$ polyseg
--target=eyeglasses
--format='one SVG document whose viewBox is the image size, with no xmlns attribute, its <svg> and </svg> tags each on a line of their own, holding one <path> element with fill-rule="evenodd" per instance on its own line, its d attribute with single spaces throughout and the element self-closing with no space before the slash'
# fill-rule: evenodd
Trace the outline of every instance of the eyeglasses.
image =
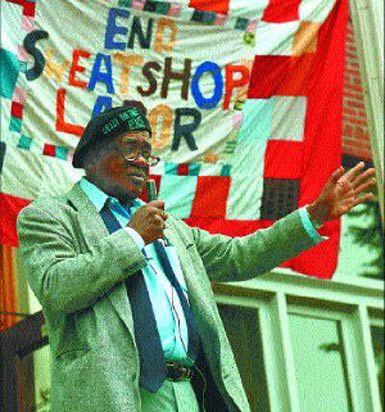
<svg viewBox="0 0 385 412">
<path fill-rule="evenodd" d="M 148 156 L 143 153 L 138 153 L 140 154 L 132 157 L 130 157 L 123 155 L 124 160 L 130 163 L 135 162 L 140 158 L 138 157 L 142 157 L 147 164 L 152 167 L 158 164 L 160 160 L 160 157 L 149 155 Z"/>
<path fill-rule="evenodd" d="M 115 147 L 115 148 L 120 154 L 126 162 L 131 163 L 135 162 L 141 157 L 144 159 L 145 163 L 152 167 L 159 163 L 160 159 L 160 157 L 154 156 L 147 152 L 137 148 L 136 149 L 132 148 L 131 149 L 127 151 L 128 150 L 123 151 L 121 148 Z"/>
</svg>

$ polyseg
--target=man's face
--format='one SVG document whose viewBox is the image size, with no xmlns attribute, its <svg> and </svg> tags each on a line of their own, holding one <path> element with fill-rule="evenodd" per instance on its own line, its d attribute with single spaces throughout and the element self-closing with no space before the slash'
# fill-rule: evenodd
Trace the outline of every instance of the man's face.
<svg viewBox="0 0 385 412">
<path fill-rule="evenodd" d="M 148 179 L 149 167 L 145 160 L 151 153 L 151 142 L 149 133 L 146 131 L 133 131 L 122 134 L 118 137 L 102 152 L 101 156 L 97 156 L 95 160 L 90 166 L 86 168 L 86 175 L 91 178 L 90 180 L 108 194 L 115 197 L 124 202 L 137 197 L 142 191 Z"/>
</svg>

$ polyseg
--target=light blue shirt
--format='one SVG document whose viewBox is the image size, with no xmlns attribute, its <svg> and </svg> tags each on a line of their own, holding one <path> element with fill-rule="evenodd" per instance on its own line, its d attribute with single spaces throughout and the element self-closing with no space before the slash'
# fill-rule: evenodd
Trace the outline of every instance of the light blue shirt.
<svg viewBox="0 0 385 412">
<path fill-rule="evenodd" d="M 134 199 L 131 209 L 131 214 L 123 207 L 117 199 L 109 196 L 93 184 L 83 177 L 79 183 L 80 186 L 99 212 L 100 212 L 108 198 L 110 198 L 110 208 L 112 212 L 122 226 L 132 237 L 135 242 L 142 251 L 147 261 L 147 266 L 142 270 L 154 313 L 157 326 L 165 359 L 182 361 L 184 363 L 189 363 L 187 358 L 188 340 L 188 330 L 183 310 L 177 293 L 167 278 L 157 257 L 153 244 L 144 245 L 144 241 L 136 231 L 130 228 L 125 228 L 131 217 L 139 208 L 145 204 L 139 199 Z M 177 254 L 173 246 L 166 246 L 166 251 L 175 274 L 183 290 L 188 302 L 187 289 L 186 284 Z"/>
<path fill-rule="evenodd" d="M 300 217 L 303 225 L 305 229 L 309 235 L 316 243 L 329 238 L 320 235 L 310 219 L 309 213 L 308 212 L 306 206 L 299 208 Z"/>
</svg>

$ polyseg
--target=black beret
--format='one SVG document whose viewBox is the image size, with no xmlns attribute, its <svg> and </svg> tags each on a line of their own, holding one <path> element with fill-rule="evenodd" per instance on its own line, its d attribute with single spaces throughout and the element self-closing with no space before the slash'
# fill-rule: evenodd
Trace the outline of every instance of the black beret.
<svg viewBox="0 0 385 412">
<path fill-rule="evenodd" d="M 90 120 L 85 129 L 74 152 L 72 164 L 75 168 L 82 168 L 84 156 L 90 147 L 101 143 L 105 140 L 110 140 L 124 133 L 131 131 L 148 131 L 151 137 L 151 127 L 145 115 L 136 107 L 115 107 L 103 112 Z"/>
</svg>

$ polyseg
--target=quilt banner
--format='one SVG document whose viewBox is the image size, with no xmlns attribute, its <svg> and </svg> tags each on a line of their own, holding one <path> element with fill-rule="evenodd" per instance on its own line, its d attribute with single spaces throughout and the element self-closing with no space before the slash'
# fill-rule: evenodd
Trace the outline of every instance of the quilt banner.
<svg viewBox="0 0 385 412">
<path fill-rule="evenodd" d="M 81 171 L 72 168 L 71 161 L 74 149 L 89 119 L 110 107 L 135 102 L 146 110 L 153 132 L 153 150 L 163 160 L 150 170 L 169 213 L 211 232 L 239 236 L 267 227 L 283 216 L 315 199 L 327 178 L 341 163 L 342 98 L 347 0 L 199 0 L 163 1 L 141 0 L 4 0 L 1 6 L 1 44 L 0 55 L 1 77 L 0 206 L 1 214 L 0 243 L 17 246 L 15 223 L 20 209 L 40 195 L 65 192 L 81 175 Z M 336 267 L 340 229 L 339 220 L 324 225 L 321 232 L 328 240 L 283 265 L 301 273 L 322 278 L 331 278 Z"/>
</svg>

